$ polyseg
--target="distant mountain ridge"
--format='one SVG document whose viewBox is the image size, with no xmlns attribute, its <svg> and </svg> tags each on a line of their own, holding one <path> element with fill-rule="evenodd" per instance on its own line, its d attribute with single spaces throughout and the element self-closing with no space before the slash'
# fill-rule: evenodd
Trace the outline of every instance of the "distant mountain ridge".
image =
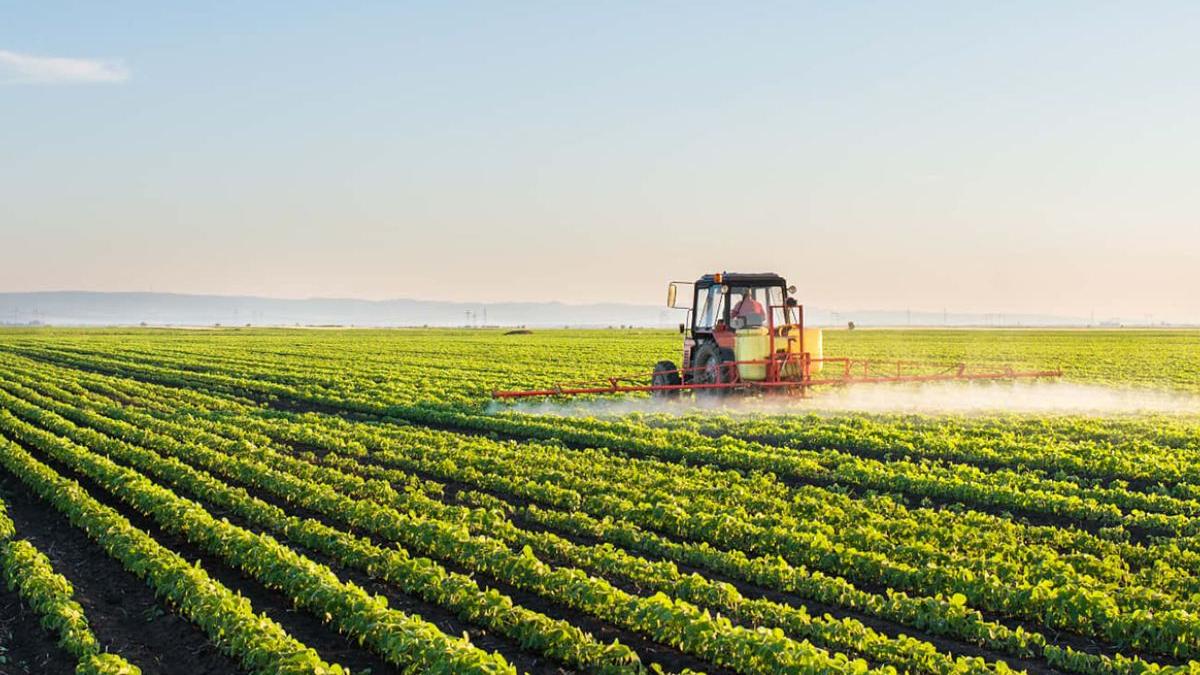
<svg viewBox="0 0 1200 675">
<path fill-rule="evenodd" d="M 90 326 L 125 325 L 186 326 L 237 325 L 271 326 L 330 325 L 374 327 L 397 326 L 460 326 L 601 327 L 614 326 L 671 327 L 683 320 L 684 312 L 655 306 L 615 303 L 573 304 L 550 302 L 463 303 L 406 299 L 378 300 L 324 298 L 298 299 L 143 292 L 46 291 L 42 292 L 0 293 L 0 324 L 33 324 Z M 817 325 L 844 325 L 850 320 L 861 326 L 1086 326 L 1089 321 L 1074 317 L 1028 314 L 979 314 L 891 311 L 836 311 L 806 307 L 807 322 Z"/>
</svg>

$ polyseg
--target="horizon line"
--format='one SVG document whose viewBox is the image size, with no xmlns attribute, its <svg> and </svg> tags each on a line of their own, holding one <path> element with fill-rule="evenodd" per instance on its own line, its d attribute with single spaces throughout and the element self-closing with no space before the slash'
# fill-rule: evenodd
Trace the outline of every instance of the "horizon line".
<svg viewBox="0 0 1200 675">
<path fill-rule="evenodd" d="M 382 304 L 396 302 L 408 302 L 434 304 L 469 305 L 482 307 L 500 305 L 560 305 L 572 307 L 620 306 L 667 311 L 683 311 L 675 308 L 642 303 L 615 301 L 572 302 L 560 300 L 529 300 L 473 301 L 426 299 L 410 297 L 397 297 L 377 299 L 347 296 L 315 296 L 293 297 L 251 294 L 139 290 L 116 290 L 55 289 L 51 290 L 12 291 L 0 290 L 0 296 L 23 295 L 75 294 L 92 295 L 145 295 L 263 300 L 286 302 L 331 301 Z M 1024 317 L 1050 319 L 1096 325 L 1113 322 L 1146 325 L 1156 325 L 1153 319 L 1131 319 L 1119 316 L 1111 316 L 1099 319 L 1073 313 L 1062 314 L 1024 310 L 1018 311 L 999 311 L 904 308 L 895 309 L 881 308 L 834 309 L 813 304 L 809 309 L 837 315 L 876 313 L 902 313 L 922 315 L 945 315 L 995 317 L 1001 322 L 1008 318 Z M 1196 323 L 1159 320 L 1158 325 L 1200 325 Z"/>
</svg>

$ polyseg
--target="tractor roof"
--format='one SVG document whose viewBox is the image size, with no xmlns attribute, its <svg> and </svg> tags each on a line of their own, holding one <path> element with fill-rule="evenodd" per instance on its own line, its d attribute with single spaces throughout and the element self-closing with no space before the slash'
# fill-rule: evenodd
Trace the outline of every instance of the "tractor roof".
<svg viewBox="0 0 1200 675">
<path fill-rule="evenodd" d="M 748 273 L 726 272 L 721 275 L 721 283 L 730 286 L 764 287 L 771 286 L 786 286 L 786 282 L 783 277 L 773 273 Z M 715 274 L 709 274 L 701 276 L 695 284 L 699 287 L 708 287 L 716 283 Z"/>
</svg>

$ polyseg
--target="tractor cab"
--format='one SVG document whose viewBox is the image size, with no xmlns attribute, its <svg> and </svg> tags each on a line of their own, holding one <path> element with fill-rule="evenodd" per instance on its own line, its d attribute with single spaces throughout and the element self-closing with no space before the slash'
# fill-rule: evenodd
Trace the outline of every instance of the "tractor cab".
<svg viewBox="0 0 1200 675">
<path fill-rule="evenodd" d="M 726 273 L 705 275 L 692 284 L 692 295 L 689 315 L 692 338 L 698 334 L 713 335 L 735 331 L 740 329 L 762 327 L 768 325 L 768 313 L 771 307 L 781 308 L 789 294 L 784 278 L 774 274 L 745 274 Z"/>
</svg>

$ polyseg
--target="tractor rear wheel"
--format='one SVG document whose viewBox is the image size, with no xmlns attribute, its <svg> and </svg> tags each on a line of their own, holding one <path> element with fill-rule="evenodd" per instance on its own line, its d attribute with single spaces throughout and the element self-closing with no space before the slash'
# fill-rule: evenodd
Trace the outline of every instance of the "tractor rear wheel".
<svg viewBox="0 0 1200 675">
<path fill-rule="evenodd" d="M 698 384 L 718 384 L 730 381 L 729 368 L 722 356 L 720 348 L 715 342 L 706 342 L 698 348 L 694 361 L 694 366 L 699 369 L 694 372 L 693 381 Z M 724 397 L 727 390 L 723 388 L 700 388 L 695 390 L 697 398 L 703 400 L 718 400 Z"/>
<path fill-rule="evenodd" d="M 671 360 L 662 360 L 655 364 L 652 380 L 652 386 L 679 385 L 682 381 L 677 367 Z M 652 398 L 660 400 L 672 400 L 677 398 L 680 390 L 676 389 L 670 390 L 651 390 Z"/>
</svg>

